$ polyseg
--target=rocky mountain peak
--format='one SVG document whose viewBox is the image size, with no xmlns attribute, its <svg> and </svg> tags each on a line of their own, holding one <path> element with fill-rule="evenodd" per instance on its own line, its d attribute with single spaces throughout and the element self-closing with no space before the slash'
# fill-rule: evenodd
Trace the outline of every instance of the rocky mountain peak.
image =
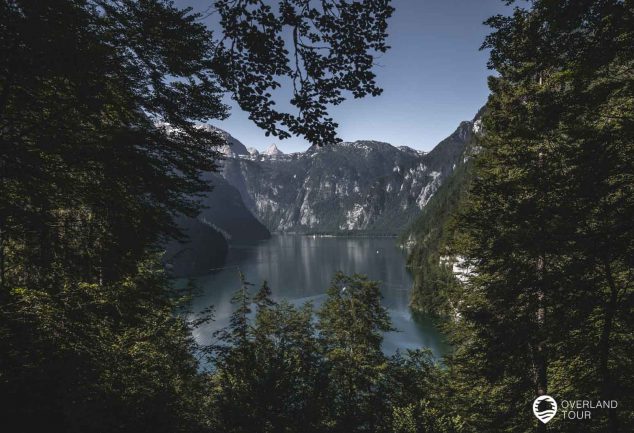
<svg viewBox="0 0 634 433">
<path fill-rule="evenodd" d="M 246 206 L 271 232 L 321 232 L 332 233 L 356 231 L 383 233 L 398 233 L 417 217 L 441 184 L 465 158 L 464 151 L 472 136 L 473 122 L 464 122 L 449 136 L 428 153 L 402 146 L 396 147 L 388 143 L 370 140 L 362 140 L 321 147 L 312 146 L 306 152 L 285 155 L 273 144 L 261 154 L 266 157 L 227 159 L 223 174 L 227 181 L 238 189 Z"/>
<path fill-rule="evenodd" d="M 415 155 L 419 155 L 421 156 L 427 153 L 427 152 L 419 150 L 414 149 L 408 146 L 403 145 L 396 147 L 401 151 L 410 154 Z"/>
<path fill-rule="evenodd" d="M 277 147 L 273 142 L 263 153 L 264 155 L 273 156 L 280 156 L 285 154 L 280 150 Z"/>
<path fill-rule="evenodd" d="M 226 144 L 220 146 L 218 150 L 224 155 L 228 157 L 235 157 L 239 155 L 248 155 L 249 153 L 245 145 L 227 132 L 221 129 L 211 125 L 206 124 L 202 124 L 197 127 L 219 134 Z"/>
</svg>

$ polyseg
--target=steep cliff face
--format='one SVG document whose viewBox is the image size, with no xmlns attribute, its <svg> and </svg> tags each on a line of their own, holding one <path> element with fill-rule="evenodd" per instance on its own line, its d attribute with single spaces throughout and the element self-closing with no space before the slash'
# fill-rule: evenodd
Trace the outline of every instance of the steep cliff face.
<svg viewBox="0 0 634 433">
<path fill-rule="evenodd" d="M 208 173 L 205 177 L 213 186 L 213 190 L 202 199 L 203 208 L 197 218 L 221 233 L 229 243 L 255 241 L 270 238 L 270 233 L 267 229 L 251 212 L 243 202 L 240 192 L 219 174 L 215 173 Z"/>
<path fill-rule="evenodd" d="M 372 141 L 362 141 L 322 147 L 312 147 L 305 152 L 285 155 L 272 144 L 266 152 L 250 151 L 240 142 L 224 131 L 220 131 L 228 143 L 222 150 L 225 156 L 221 173 L 207 173 L 205 177 L 215 188 L 201 200 L 204 208 L 197 218 L 179 221 L 189 240 L 184 243 L 169 243 L 166 259 L 175 275 L 181 276 L 206 273 L 211 269 L 222 265 L 229 245 L 233 243 L 266 239 L 271 235 L 269 231 L 286 232 L 324 232 L 329 233 L 358 232 L 399 234 L 420 215 L 440 187 L 465 160 L 465 149 L 478 128 L 477 122 L 463 122 L 454 133 L 440 143 L 429 153 L 420 152 L 405 146 L 395 147 L 387 143 Z"/>
<path fill-rule="evenodd" d="M 262 240 L 270 237 L 270 232 L 251 212 L 244 203 L 240 192 L 218 173 L 205 173 L 203 177 L 214 189 L 201 198 L 202 210 L 196 218 L 180 217 L 177 223 L 186 238 L 183 242 L 171 241 L 165 245 L 164 261 L 172 276 L 182 277 L 206 274 L 223 265 L 230 245 L 237 243 Z M 220 149 L 225 157 L 232 158 L 248 154 L 247 147 L 227 133 L 208 126 L 204 127 L 216 129 L 228 143 Z"/>
<path fill-rule="evenodd" d="M 464 267 L 462 258 L 451 254 L 450 245 L 458 234 L 459 226 L 452 222 L 459 211 L 466 205 L 471 184 L 475 170 L 475 163 L 473 157 L 479 150 L 478 141 L 482 135 L 480 118 L 485 108 L 482 108 L 474 120 L 471 137 L 462 151 L 462 157 L 451 174 L 445 180 L 416 220 L 401 235 L 401 243 L 409 249 L 408 265 L 414 278 L 411 303 L 412 307 L 418 310 L 444 317 L 455 317 L 457 305 L 460 301 L 460 285 L 469 269 Z"/>
<path fill-rule="evenodd" d="M 276 152 L 265 154 L 242 154 L 228 155 L 222 172 L 225 179 L 239 191 L 244 203 L 269 230 L 281 232 L 367 232 L 398 233 L 415 219 L 443 181 L 461 160 L 465 145 L 473 133 L 473 122 L 463 122 L 456 131 L 427 154 L 405 147 L 395 147 L 387 143 L 372 141 L 360 141 L 319 148 L 314 146 L 305 152 L 286 155 Z"/>
</svg>

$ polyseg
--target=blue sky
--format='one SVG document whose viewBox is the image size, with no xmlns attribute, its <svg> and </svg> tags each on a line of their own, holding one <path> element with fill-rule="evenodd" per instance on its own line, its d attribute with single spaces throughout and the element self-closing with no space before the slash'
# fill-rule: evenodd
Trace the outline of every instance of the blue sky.
<svg viewBox="0 0 634 433">
<path fill-rule="evenodd" d="M 381 96 L 347 101 L 331 110 L 331 114 L 339 125 L 338 134 L 345 141 L 368 139 L 383 141 L 396 145 L 405 145 L 422 150 L 429 150 L 453 131 L 462 120 L 470 120 L 486 101 L 488 93 L 486 78 L 493 73 L 485 67 L 489 53 L 478 50 L 489 29 L 481 23 L 489 16 L 510 11 L 501 0 L 392 0 L 396 10 L 389 24 L 389 43 L 393 48 L 378 60 L 377 81 L 384 91 Z M 254 147 L 261 150 L 274 143 L 285 152 L 304 151 L 309 145 L 305 140 L 295 137 L 281 141 L 274 137 L 266 137 L 231 100 L 226 101 L 232 107 L 230 119 L 211 123 L 226 130 L 249 147 Z M 203 11 L 212 0 L 176 0 L 177 6 L 193 6 L 196 11 Z M 287 106 L 282 100 L 277 106 Z"/>
</svg>

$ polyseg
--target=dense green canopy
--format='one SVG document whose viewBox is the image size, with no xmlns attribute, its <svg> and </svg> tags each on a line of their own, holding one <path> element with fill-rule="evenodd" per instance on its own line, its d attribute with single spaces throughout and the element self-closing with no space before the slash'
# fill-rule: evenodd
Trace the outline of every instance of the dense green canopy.
<svg viewBox="0 0 634 433">
<path fill-rule="evenodd" d="M 548 425 L 548 431 L 626 432 L 634 428 L 634 413 L 631 409 L 634 395 L 633 313 L 634 231 L 634 4 L 630 1 L 589 1 L 557 2 L 537 0 L 518 4 L 510 16 L 497 16 L 487 20 L 494 30 L 482 46 L 491 50 L 489 65 L 500 74 L 489 79 L 491 93 L 483 118 L 483 130 L 472 162 L 445 185 L 436 207 L 427 210 L 416 228 L 431 236 L 435 256 L 415 251 L 411 264 L 421 264 L 424 272 L 416 271 L 420 297 L 439 301 L 438 312 L 449 312 L 455 321 L 448 326 L 456 350 L 448 361 L 450 382 L 456 397 L 451 406 L 465 421 L 464 431 L 543 431 L 547 428 L 532 416 L 531 402 L 539 395 L 548 394 L 559 400 L 618 400 L 618 409 L 593 411 L 591 420 L 566 420 L 561 412 Z M 453 260 L 471 271 L 466 285 L 446 277 Z M 436 219 L 449 209 L 455 221 L 447 227 L 445 218 Z M 449 269 L 438 262 L 438 251 L 450 259 Z M 449 188 L 457 192 L 453 199 L 444 199 Z"/>
<path fill-rule="evenodd" d="M 245 279 L 236 293 L 230 326 L 216 334 L 215 345 L 201 347 L 192 336 L 194 329 L 213 321 L 213 306 L 201 312 L 190 312 L 188 301 L 196 289 L 173 290 L 160 264 L 160 246 L 166 239 L 180 237 L 173 218 L 197 215 L 197 196 L 210 188 L 199 175 L 216 168 L 222 136 L 197 124 L 228 115 L 221 97 L 230 94 L 261 128 L 275 135 L 301 134 L 316 144 L 335 143 L 334 124 L 326 109 L 348 95 L 359 97 L 379 94 L 373 71 L 375 54 L 385 51 L 386 23 L 392 12 L 388 0 L 346 1 L 342 0 L 214 1 L 220 22 L 213 32 L 201 23 L 202 16 L 162 0 L 0 0 L 0 391 L 4 424 L 12 431 L 37 432 L 499 432 L 626 432 L 634 430 L 633 302 L 634 242 L 634 5 L 630 0 L 519 1 L 512 14 L 489 19 L 493 31 L 483 45 L 491 50 L 490 65 L 498 74 L 490 79 L 491 96 L 483 117 L 483 132 L 468 146 L 467 161 L 432 199 L 412 233 L 419 245 L 410 262 L 417 281 L 415 302 L 445 315 L 455 351 L 439 366 L 425 350 L 387 357 L 381 350 L 383 332 L 392 330 L 377 284 L 362 276 L 335 275 L 322 308 L 276 303 L 266 283 L 253 296 Z M 558 414 L 546 427 L 532 416 L 531 402 L 542 393 L 560 399 L 618 400 L 618 410 L 597 410 L 589 421 L 571 421 Z M 297 113 L 281 113 L 274 109 L 275 89 L 288 84 Z M 452 276 L 453 259 L 469 270 L 463 282 Z"/>
<path fill-rule="evenodd" d="M 279 1 L 276 7 L 253 1 L 212 2 L 222 19 L 214 33 L 201 23 L 202 16 L 163 0 L 63 0 L 41 1 L 2 0 L 0 6 L 0 391 L 3 396 L 3 424 L 13 431 L 107 432 L 122 431 L 209 432 L 215 421 L 211 400 L 209 377 L 199 372 L 196 354 L 202 353 L 191 337 L 192 327 L 206 322 L 205 316 L 188 323 L 180 294 L 173 291 L 160 266 L 159 248 L 166 239 L 181 237 L 174 223 L 178 215 L 196 216 L 198 195 L 212 188 L 201 177 L 201 173 L 216 170 L 222 136 L 197 124 L 228 115 L 222 96 L 231 95 L 259 126 L 276 135 L 301 134 L 318 145 L 336 142 L 333 121 L 327 117 L 326 105 L 340 103 L 346 91 L 356 97 L 379 94 L 372 70 L 375 53 L 385 51 L 386 21 L 392 11 L 388 1 L 342 2 Z M 274 111 L 271 89 L 290 84 L 297 112 L 291 115 Z M 283 37 L 291 32 L 294 42 L 287 47 Z"/>
</svg>

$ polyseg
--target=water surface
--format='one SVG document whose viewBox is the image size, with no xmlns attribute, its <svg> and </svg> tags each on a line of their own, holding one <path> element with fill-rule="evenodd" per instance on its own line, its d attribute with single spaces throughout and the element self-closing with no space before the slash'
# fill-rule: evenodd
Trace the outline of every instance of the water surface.
<svg viewBox="0 0 634 433">
<path fill-rule="evenodd" d="M 254 283 L 253 291 L 257 290 L 263 280 L 267 280 L 276 300 L 284 299 L 298 305 L 310 300 L 317 309 L 325 299 L 325 293 L 334 274 L 339 271 L 349 274 L 365 274 L 371 279 L 380 281 L 383 303 L 389 312 L 394 326 L 399 331 L 386 333 L 383 348 L 388 355 L 399 350 L 429 347 L 437 357 L 447 352 L 448 347 L 432 320 L 420 314 L 413 314 L 408 305 L 412 279 L 405 266 L 405 253 L 396 246 L 395 238 L 383 237 L 317 237 L 298 235 L 274 235 L 271 239 L 250 245 L 234 246 L 230 249 L 225 266 L 195 280 L 201 294 L 194 300 L 194 312 L 213 303 L 216 319 L 211 325 L 195 331 L 197 340 L 202 343 L 210 342 L 214 331 L 227 325 L 232 309 L 230 300 L 235 291 L 240 287 L 238 274 L 239 270 L 245 274 L 247 281 Z"/>
</svg>

